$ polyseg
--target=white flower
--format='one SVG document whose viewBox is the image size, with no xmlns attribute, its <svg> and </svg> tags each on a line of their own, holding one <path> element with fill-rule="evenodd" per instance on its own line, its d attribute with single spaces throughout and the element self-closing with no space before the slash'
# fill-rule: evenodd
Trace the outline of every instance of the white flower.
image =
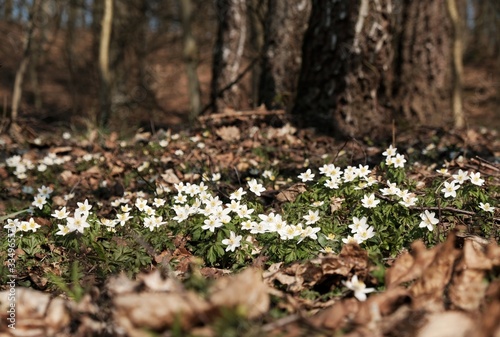
<svg viewBox="0 0 500 337">
<path fill-rule="evenodd" d="M 230 199 L 232 200 L 236 200 L 240 201 L 243 195 L 245 195 L 247 192 L 242 189 L 244 188 L 240 187 L 237 191 L 236 189 L 232 194 L 231 192 Z"/>
<path fill-rule="evenodd" d="M 343 238 L 342 241 L 345 244 L 358 244 L 362 243 L 362 242 L 359 237 L 355 236 L 353 236 L 349 235 L 347 238 Z"/>
<path fill-rule="evenodd" d="M 484 179 L 481 179 L 480 177 L 480 173 L 478 172 L 474 173 L 471 173 L 470 175 L 470 179 L 471 183 L 478 186 L 482 186 L 484 183 Z"/>
<path fill-rule="evenodd" d="M 424 228 L 427 227 L 429 231 L 433 231 L 435 225 L 439 223 L 439 220 L 435 218 L 435 214 L 434 212 L 430 212 L 426 209 L 424 212 L 419 215 L 422 220 L 419 225 L 420 228 Z"/>
<path fill-rule="evenodd" d="M 207 228 L 210 232 L 214 232 L 216 228 L 222 227 L 223 226 L 223 222 L 217 217 L 213 215 L 206 219 L 204 220 L 204 224 L 201 228 L 205 230 L 207 230 Z"/>
<path fill-rule="evenodd" d="M 340 177 L 342 173 L 340 169 L 333 164 L 326 164 L 319 168 L 320 173 L 330 178 L 338 178 Z"/>
<path fill-rule="evenodd" d="M 240 235 L 236 236 L 234 232 L 232 231 L 230 231 L 230 236 L 228 239 L 224 239 L 222 240 L 222 244 L 227 245 L 226 250 L 226 251 L 230 251 L 234 252 L 237 247 L 240 247 L 241 243 L 242 236 Z"/>
<path fill-rule="evenodd" d="M 84 213 L 88 213 L 92 207 L 92 205 L 89 205 L 88 201 L 86 198 L 84 202 L 85 203 L 77 202 L 78 208 L 77 210 Z"/>
<path fill-rule="evenodd" d="M 406 163 L 406 160 L 403 155 L 399 154 L 397 154 L 393 159 L 393 163 L 394 167 L 399 168 L 397 167 L 404 168 L 404 164 Z"/>
<path fill-rule="evenodd" d="M 373 193 L 372 194 L 368 196 L 366 195 L 361 199 L 363 207 L 368 208 L 373 208 L 377 206 L 380 202 L 380 200 L 376 199 Z"/>
<path fill-rule="evenodd" d="M 70 213 L 66 211 L 66 207 L 61 208 L 61 209 L 56 211 L 52 214 L 51 215 L 56 218 L 61 220 L 67 218 L 67 217 L 69 214 Z"/>
<path fill-rule="evenodd" d="M 68 217 L 67 220 L 67 225 L 71 231 L 77 231 L 83 234 L 85 228 L 91 227 L 90 226 L 90 225 L 87 221 L 87 217 L 86 213 L 80 212 L 75 212 L 74 217 Z"/>
<path fill-rule="evenodd" d="M 375 236 L 374 228 L 371 226 L 367 227 L 361 227 L 358 231 L 358 232 L 354 234 L 355 239 L 359 242 L 363 242 Z"/>
<path fill-rule="evenodd" d="M 484 211 L 493 213 L 495 209 L 496 208 L 492 206 L 488 203 L 483 203 L 481 202 L 479 207 Z"/>
<path fill-rule="evenodd" d="M 458 173 L 452 176 L 458 184 L 462 184 L 469 179 L 468 175 L 468 171 L 462 171 L 460 168 L 458 172 Z"/>
<path fill-rule="evenodd" d="M 244 218 L 250 219 L 251 216 L 250 216 L 254 211 L 254 209 L 248 209 L 248 206 L 246 205 L 242 205 L 237 211 L 238 218 L 239 217 L 243 219 Z"/>
<path fill-rule="evenodd" d="M 254 193 L 255 195 L 260 196 L 262 192 L 266 191 L 262 184 L 259 183 L 255 180 L 257 179 L 253 179 L 249 181 L 248 184 L 250 191 Z"/>
<path fill-rule="evenodd" d="M 147 200 L 146 200 L 142 198 L 137 198 L 135 204 L 139 211 L 143 212 L 147 205 Z"/>
<path fill-rule="evenodd" d="M 72 229 L 67 226 L 66 226 L 59 224 L 58 225 L 59 231 L 54 234 L 64 236 L 67 234 L 73 231 Z"/>
<path fill-rule="evenodd" d="M 53 189 L 44 185 L 43 185 L 39 188 L 38 189 L 38 194 L 46 197 L 47 199 L 53 191 Z"/>
<path fill-rule="evenodd" d="M 307 215 L 305 215 L 302 217 L 306 220 L 306 224 L 309 225 L 316 223 L 320 219 L 319 214 L 319 210 L 314 211 L 310 210 L 309 210 Z"/>
<path fill-rule="evenodd" d="M 164 200 L 166 199 L 158 198 L 154 198 L 154 200 L 153 205 L 158 208 L 159 207 L 164 206 L 166 201 Z"/>
<path fill-rule="evenodd" d="M 123 213 L 117 214 L 117 218 L 116 221 L 121 225 L 119 226 L 124 226 L 127 221 L 133 217 L 127 212 L 125 213 Z"/>
<path fill-rule="evenodd" d="M 388 180 L 387 182 L 388 188 L 386 188 L 380 189 L 383 195 L 399 195 L 401 191 L 397 186 L 396 183 L 392 183 Z"/>
<path fill-rule="evenodd" d="M 442 168 L 437 170 L 436 171 L 436 172 L 443 175 L 447 176 L 451 175 L 448 173 L 448 169 L 444 168 Z"/>
<path fill-rule="evenodd" d="M 339 187 L 338 182 L 339 184 L 339 178 L 333 177 L 332 177 L 324 183 L 324 187 L 325 186 L 331 189 L 338 189 Z"/>
<path fill-rule="evenodd" d="M 363 217 L 360 219 L 356 217 L 353 217 L 353 224 L 352 224 L 348 226 L 351 230 L 353 233 L 357 233 L 361 230 L 366 229 L 368 228 L 367 223 L 367 218 L 365 217 Z"/>
<path fill-rule="evenodd" d="M 25 221 L 22 223 L 26 223 L 27 226 L 29 230 L 33 230 L 31 231 L 36 232 L 37 229 L 41 227 L 39 224 L 37 224 L 33 218 L 30 218 L 29 221 L 25 222 Z"/>
<path fill-rule="evenodd" d="M 306 170 L 308 171 L 302 173 L 298 175 L 298 178 L 301 179 L 302 182 L 312 181 L 315 175 L 315 174 L 312 173 L 311 169 Z"/>
<path fill-rule="evenodd" d="M 457 191 L 460 187 L 460 185 L 455 185 L 455 183 L 453 180 L 450 184 L 450 182 L 444 182 L 444 188 L 440 189 L 442 193 L 443 191 L 445 199 L 446 198 L 450 197 L 455 198 L 456 196 L 456 189 Z"/>
<path fill-rule="evenodd" d="M 38 207 L 40 209 L 44 208 L 43 207 L 47 202 L 46 197 L 43 195 L 42 195 L 38 194 L 40 195 L 35 196 L 34 201 L 33 200 L 32 204 L 34 207 Z"/>
<path fill-rule="evenodd" d="M 367 165 L 364 166 L 360 164 L 357 170 L 357 175 L 364 178 L 368 176 L 368 174 L 372 171 L 368 168 L 370 167 Z"/>
<path fill-rule="evenodd" d="M 360 301 L 365 301 L 367 298 L 366 294 L 375 291 L 375 289 L 373 288 L 367 288 L 364 282 L 358 279 L 357 275 L 353 275 L 352 279 L 347 281 L 343 281 L 344 285 L 349 289 L 353 291 L 354 291 L 354 296 Z"/>
<path fill-rule="evenodd" d="M 394 148 L 391 143 L 391 145 L 381 154 L 384 156 L 389 157 L 393 157 L 395 156 L 397 152 L 397 148 Z"/>
</svg>

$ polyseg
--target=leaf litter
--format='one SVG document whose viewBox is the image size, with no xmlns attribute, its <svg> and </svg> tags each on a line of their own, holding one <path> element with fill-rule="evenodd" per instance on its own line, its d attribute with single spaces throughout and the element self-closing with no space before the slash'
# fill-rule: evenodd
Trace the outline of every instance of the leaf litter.
<svg viewBox="0 0 500 337">
<path fill-rule="evenodd" d="M 158 266 L 131 279 L 123 274 L 108 277 L 103 287 L 94 286 L 77 302 L 68 298 L 29 288 L 16 287 L 16 330 L 7 329 L 8 291 L 0 292 L 0 334 L 7 336 L 148 336 L 152 334 L 170 336 L 172 331 L 180 329 L 184 335 L 216 336 L 215 323 L 230 312 L 255 325 L 254 336 L 328 336 L 340 334 L 350 336 L 500 336 L 500 249 L 497 244 L 473 235 L 451 232 L 443 243 L 431 248 L 418 241 L 389 264 L 382 279 L 374 276 L 376 268 L 365 250 L 354 244 L 345 245 L 339 254 L 323 254 L 314 259 L 287 264 L 279 263 L 268 266 L 257 258 L 253 265 L 237 272 L 214 268 L 200 268 L 196 259 L 184 246 L 181 238 L 176 238 L 176 250 L 162 252 L 153 258 Z M 168 187 L 188 178 L 177 169 L 190 161 L 208 164 L 216 174 L 218 166 L 232 167 L 239 172 L 258 167 L 265 157 L 267 161 L 278 163 L 281 171 L 294 175 L 303 169 L 306 158 L 312 166 L 321 163 L 326 154 L 345 153 L 340 159 L 350 162 L 363 161 L 376 161 L 378 150 L 373 147 L 361 148 L 358 142 L 336 144 L 329 138 L 315 136 L 307 130 L 296 130 L 287 123 L 277 127 L 262 123 L 255 131 L 256 119 L 247 124 L 241 117 L 236 124 L 214 122 L 213 136 L 192 135 L 203 141 L 204 146 L 193 146 L 201 142 L 179 140 L 175 149 L 165 148 L 159 159 L 167 168 L 160 178 Z M 64 144 L 58 139 L 46 138 L 46 145 L 52 153 L 81 157 L 101 152 L 103 165 L 91 164 L 77 169 L 75 162 L 69 162 L 59 174 L 59 180 L 82 196 L 102 189 L 102 181 L 107 181 L 105 195 L 118 195 L 121 183 L 115 179 L 125 171 L 139 168 L 145 160 L 139 151 L 132 155 L 120 151 L 121 145 L 116 133 L 105 139 L 101 149 L 96 144 L 97 135 L 87 142 Z M 469 151 L 478 151 L 478 157 L 464 164 L 451 158 L 443 158 L 460 168 L 472 164 L 476 170 L 490 174 L 498 180 L 498 168 L 482 157 L 494 158 L 499 156 L 497 140 L 492 140 L 488 134 L 470 131 L 462 137 L 444 135 L 436 146 L 440 156 L 447 156 L 447 148 L 474 144 Z M 358 301 L 343 284 L 355 275 L 368 286 L 378 288 L 363 302 Z M 305 190 L 301 183 L 281 188 L 268 196 L 279 202 L 292 202 Z M 129 145 L 135 147 L 163 138 L 166 133 L 162 131 L 155 134 L 139 131 Z M 428 132 L 443 136 L 440 130 L 428 131 L 411 139 L 398 138 L 398 143 L 417 148 L 421 146 L 417 138 L 430 139 Z M 205 291 L 188 287 L 181 281 L 190 275 L 209 281 Z M 5 181 L 12 197 L 23 187 L 14 181 Z M 339 208 L 343 199 L 331 199 L 330 208 L 333 213 Z M 179 261 L 176 270 L 164 268 L 173 257 Z M 39 149 L 34 148 L 26 155 L 34 159 L 40 156 Z M 32 274 L 40 290 L 45 281 L 39 275 Z M 432 169 L 423 168 L 419 175 L 428 175 Z M 66 200 L 55 199 L 55 204 L 65 206 Z M 188 153 L 187 159 L 178 155 L 176 151 Z M 264 146 L 269 149 L 263 154 L 256 152 Z M 0 167 L 0 174 L 7 179 L 6 171 Z M 131 182 L 131 188 L 140 188 L 137 182 Z M 5 144 L 17 145 L 7 138 Z M 308 292 L 314 292 L 315 296 L 307 297 Z"/>
</svg>

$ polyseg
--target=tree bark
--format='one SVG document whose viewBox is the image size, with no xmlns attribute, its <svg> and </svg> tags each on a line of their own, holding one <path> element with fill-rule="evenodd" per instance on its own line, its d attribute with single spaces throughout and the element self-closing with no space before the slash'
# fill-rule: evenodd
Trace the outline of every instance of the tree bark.
<svg viewBox="0 0 500 337">
<path fill-rule="evenodd" d="M 452 76 L 450 64 L 452 59 L 450 36 L 451 32 L 450 21 L 447 14 L 445 1 L 425 0 L 419 1 L 403 0 L 403 28 L 401 32 L 396 72 L 397 80 L 396 101 L 402 117 L 407 125 L 413 125 L 418 124 L 430 126 L 439 126 L 451 122 L 451 106 L 450 101 Z"/>
<path fill-rule="evenodd" d="M 267 13 L 269 0 L 250 0 L 251 7 L 248 8 L 248 15 L 250 35 L 250 41 L 249 45 L 250 57 L 253 60 L 258 60 L 252 68 L 251 73 L 251 103 L 253 109 L 260 105 L 259 97 L 260 93 L 259 91 L 262 73 L 262 57 L 265 40 L 265 20 Z"/>
<path fill-rule="evenodd" d="M 463 128 L 465 125 L 465 120 L 463 111 L 462 98 L 463 67 L 463 32 L 462 23 L 457 4 L 457 0 L 446 0 L 448 12 L 452 25 L 453 34 L 452 35 L 452 65 L 451 63 L 453 77 L 452 90 L 452 110 L 454 122 L 454 126 L 457 128 Z"/>
<path fill-rule="evenodd" d="M 338 137 L 358 137 L 369 136 L 373 138 L 383 135 L 390 124 L 391 117 L 388 109 L 387 94 L 392 83 L 391 75 L 393 56 L 391 22 L 392 0 L 354 0 L 313 0 L 310 21 L 304 40 L 302 66 L 298 86 L 297 97 L 292 113 L 300 126 L 312 126 L 323 132 L 332 133 Z"/>
<path fill-rule="evenodd" d="M 265 28 L 265 41 L 262 66 L 262 73 L 259 94 L 259 102 L 265 104 L 268 109 L 281 109 L 292 104 L 295 95 L 302 59 L 302 46 L 304 37 L 308 24 L 311 8 L 311 0 L 295 0 L 291 1 L 269 0 L 267 18 Z"/>
<path fill-rule="evenodd" d="M 191 0 L 180 0 L 181 16 L 181 20 L 183 31 L 183 55 L 187 73 L 188 81 L 188 92 L 190 108 L 189 120 L 192 124 L 199 114 L 201 109 L 201 103 L 200 86 L 197 73 L 198 59 L 198 50 L 197 43 L 193 35 L 191 27 L 192 23 L 193 8 Z"/>
<path fill-rule="evenodd" d="M 243 59 L 246 42 L 248 37 L 247 28 L 247 0 L 216 0 L 216 8 L 218 24 L 218 32 L 214 51 L 213 70 L 211 89 L 211 102 L 212 106 L 215 111 L 221 110 L 227 107 L 235 109 L 240 108 L 244 99 L 239 81 L 245 65 Z"/>
<path fill-rule="evenodd" d="M 8 22 L 12 21 L 13 3 L 13 1 L 11 0 L 5 0 L 4 7 L 4 19 Z"/>
<path fill-rule="evenodd" d="M 112 98 L 111 93 L 111 74 L 109 64 L 109 52 L 111 35 L 113 18 L 113 0 L 105 0 L 104 7 L 104 14 L 102 18 L 102 25 L 100 38 L 99 57 L 99 66 L 101 87 L 100 88 L 100 108 L 101 106 L 99 125 L 102 127 L 107 127 L 111 114 L 111 110 L 112 106 L 111 101 Z"/>
<path fill-rule="evenodd" d="M 36 26 L 37 15 L 39 14 L 40 6 L 40 0 L 34 0 L 30 12 L 30 18 L 28 24 L 28 29 L 26 33 L 23 52 L 22 58 L 18 69 L 16 73 L 13 90 L 11 119 L 13 127 L 15 127 L 17 123 L 19 106 L 21 101 L 22 92 L 22 88 L 24 80 L 25 74 L 27 70 L 30 60 L 32 52 L 32 48 L 34 33 Z"/>
</svg>

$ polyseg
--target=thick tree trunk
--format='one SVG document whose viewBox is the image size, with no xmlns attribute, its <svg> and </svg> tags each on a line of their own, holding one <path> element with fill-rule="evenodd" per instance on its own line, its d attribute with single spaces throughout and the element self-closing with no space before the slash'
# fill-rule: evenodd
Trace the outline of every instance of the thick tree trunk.
<svg viewBox="0 0 500 337">
<path fill-rule="evenodd" d="M 198 52 L 197 43 L 192 33 L 191 25 L 192 25 L 193 8 L 191 0 L 180 0 L 181 14 L 181 20 L 183 31 L 183 55 L 187 73 L 188 81 L 188 92 L 190 108 L 189 119 L 191 123 L 196 119 L 200 112 L 201 108 L 201 103 L 200 86 L 197 73 L 198 59 Z"/>
<path fill-rule="evenodd" d="M 244 59 L 243 59 L 246 42 L 248 38 L 247 27 L 247 0 L 216 0 L 216 9 L 218 17 L 218 32 L 214 52 L 212 84 L 211 87 L 211 103 L 215 111 L 228 107 L 236 109 L 240 108 L 243 100 L 243 96 L 239 81 L 245 68 Z"/>
<path fill-rule="evenodd" d="M 295 0 L 291 1 L 269 0 L 267 17 L 265 29 L 265 42 L 262 67 L 262 73 L 259 94 L 260 94 L 259 101 L 264 104 L 269 108 L 283 108 L 292 104 L 295 95 L 302 59 L 302 46 L 304 37 L 308 24 L 311 8 L 311 0 Z"/>
<path fill-rule="evenodd" d="M 102 18 L 102 25 L 100 39 L 99 57 L 100 87 L 100 112 L 99 125 L 102 127 L 107 127 L 111 114 L 112 103 L 111 86 L 111 74 L 109 64 L 109 54 L 113 15 L 113 0 L 106 0 L 104 6 L 104 14 Z"/>
<path fill-rule="evenodd" d="M 407 123 L 413 125 L 418 124 L 432 126 L 442 125 L 452 122 L 450 101 L 452 77 L 450 64 L 452 59 L 450 35 L 451 35 L 451 25 L 447 13 L 445 1 L 424 0 L 418 1 L 404 0 L 402 18 L 403 28 L 401 33 L 396 73 L 398 79 L 395 88 L 398 107 Z"/>
<path fill-rule="evenodd" d="M 334 132 L 335 136 L 361 137 L 366 136 L 377 137 L 384 133 L 390 124 L 391 117 L 388 108 L 387 95 L 390 88 L 393 56 L 391 22 L 392 0 L 373 1 L 369 0 L 345 0 L 341 1 L 329 0 L 313 0 L 310 21 L 304 40 L 302 66 L 298 87 L 296 103 L 292 112 L 301 126 L 312 126 L 324 132 Z"/>
</svg>

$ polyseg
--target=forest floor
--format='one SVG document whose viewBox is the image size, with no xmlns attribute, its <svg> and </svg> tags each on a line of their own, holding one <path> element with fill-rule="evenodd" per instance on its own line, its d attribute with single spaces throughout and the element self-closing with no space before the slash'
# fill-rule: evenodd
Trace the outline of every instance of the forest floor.
<svg viewBox="0 0 500 337">
<path fill-rule="evenodd" d="M 30 218 L 41 227 L 32 232 L 17 230 L 15 251 L 11 257 L 6 240 L 2 240 L 2 282 L 4 291 L 0 293 L 0 332 L 7 336 L 124 336 L 438 336 L 490 336 L 500 332 L 500 250 L 499 246 L 500 140 L 497 130 L 474 127 L 459 132 L 436 129 L 415 129 L 410 132 L 395 131 L 394 143 L 407 160 L 405 185 L 420 189 L 409 181 L 420 182 L 437 192 L 441 187 L 439 170 L 479 172 L 486 182 L 482 188 L 474 190 L 465 203 L 443 201 L 432 209 L 439 209 L 440 223 L 436 235 L 405 243 L 396 253 L 378 249 L 385 241 L 371 241 L 370 245 L 344 245 L 338 238 L 329 254 L 326 227 L 345 235 L 340 229 L 352 214 L 365 214 L 361 206 L 347 203 L 348 189 L 322 199 L 322 186 L 297 183 L 299 174 L 310 168 L 316 173 L 327 162 L 343 168 L 368 165 L 383 186 L 383 151 L 393 142 L 368 144 L 354 139 L 342 142 L 292 127 L 282 112 L 258 110 L 241 114 L 218 114 L 203 119 L 199 128 L 177 133 L 162 129 L 155 133 L 139 132 L 129 139 L 119 139 L 118 133 L 101 134 L 96 130 L 80 135 L 63 134 L 65 130 L 31 135 L 28 144 L 17 144 L 5 135 L 1 136 L 1 151 L 7 165 L 0 166 L 1 186 L 0 209 L 6 228 L 15 219 L 27 222 Z M 297 254 L 301 244 L 289 245 L 282 260 L 266 249 L 235 255 L 224 251 L 212 260 L 209 254 L 218 254 L 202 244 L 218 246 L 228 231 L 220 231 L 222 238 L 195 233 L 200 219 L 178 223 L 171 209 L 183 184 L 199 184 L 203 180 L 213 194 L 228 202 L 230 195 L 240 187 L 246 190 L 251 178 L 264 182 L 264 192 L 247 202 L 262 214 L 276 211 L 291 222 L 293 209 L 311 208 L 312 199 L 326 202 L 321 210 L 323 221 L 317 242 L 308 239 L 305 253 L 289 260 L 286 254 Z M 62 223 L 52 215 L 60 208 L 78 209 L 85 199 L 92 205 L 90 228 L 63 236 L 56 234 Z M 156 210 L 168 224 L 154 230 L 144 229 L 145 216 L 136 209 L 140 198 L 152 205 L 154 198 L 162 198 L 167 203 Z M 132 215 L 126 226 L 106 232 L 103 218 L 109 219 L 127 211 Z M 16 294 L 15 330 L 8 329 L 8 295 L 13 288 Z M 43 185 L 53 189 L 47 203 L 38 208 L 32 198 Z M 480 200 L 488 201 L 496 208 L 492 214 L 469 206 Z M 375 288 L 366 301 L 358 299 L 357 289 Z M 16 176 L 18 162 L 26 164 L 27 176 Z M 395 206 L 376 191 L 389 212 Z M 9 274 L 16 274 L 15 288 L 9 287 Z M 33 214 L 13 212 L 24 210 L 32 204 Z M 230 221 L 228 228 L 241 229 Z M 421 190 L 417 193 L 422 199 L 426 193 Z M 10 257 L 15 270 L 9 270 Z M 354 275 L 363 283 L 354 282 Z"/>
</svg>

